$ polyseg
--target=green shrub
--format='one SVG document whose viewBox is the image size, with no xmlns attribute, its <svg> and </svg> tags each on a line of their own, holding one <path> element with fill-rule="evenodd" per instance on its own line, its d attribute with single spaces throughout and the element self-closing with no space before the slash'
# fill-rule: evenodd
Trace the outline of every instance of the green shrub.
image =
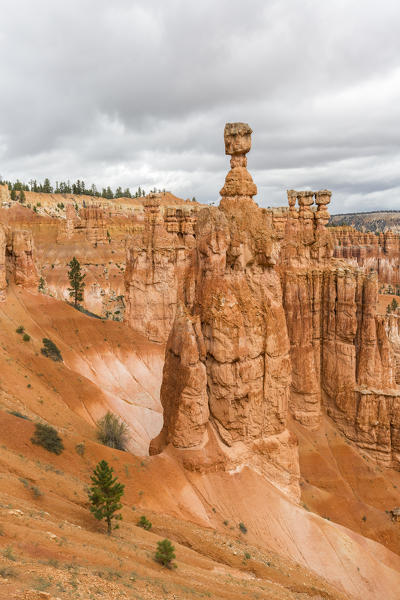
<svg viewBox="0 0 400 600">
<path fill-rule="evenodd" d="M 243 522 L 240 522 L 238 526 L 242 533 L 247 533 L 247 528 Z"/>
<path fill-rule="evenodd" d="M 157 545 L 157 550 L 155 556 L 155 560 L 164 566 L 168 568 L 177 567 L 171 562 L 176 556 L 174 552 L 175 549 L 170 540 L 165 539 L 158 542 Z"/>
<path fill-rule="evenodd" d="M 0 576 L 5 579 L 7 579 L 11 577 L 16 577 L 16 573 L 14 569 L 6 567 L 0 569 Z"/>
<path fill-rule="evenodd" d="M 17 559 L 14 554 L 12 546 L 7 546 L 3 551 L 3 556 L 9 560 L 14 561 L 18 560 Z"/>
<path fill-rule="evenodd" d="M 84 455 L 85 451 L 85 443 L 83 442 L 79 442 L 81 443 L 76 444 L 75 449 L 78 455 L 82 457 Z"/>
<path fill-rule="evenodd" d="M 146 530 L 148 531 L 152 528 L 152 524 L 145 516 L 141 516 L 138 522 L 137 521 L 137 526 L 141 527 Z"/>
<path fill-rule="evenodd" d="M 58 455 L 61 454 L 64 449 L 64 446 L 62 441 L 58 434 L 57 430 L 50 426 L 45 424 L 37 423 L 35 426 L 35 431 L 33 436 L 30 441 L 35 444 L 40 445 L 50 452 L 52 452 Z"/>
<path fill-rule="evenodd" d="M 43 338 L 42 342 L 43 342 L 44 347 L 41 348 L 41 353 L 45 356 L 56 362 L 62 362 L 63 360 L 62 356 L 60 351 L 53 341 L 47 338 Z"/>
<path fill-rule="evenodd" d="M 29 334 L 25 333 L 24 332 L 22 340 L 26 342 L 30 341 L 31 338 Z"/>
<path fill-rule="evenodd" d="M 16 329 L 16 333 L 20 334 L 24 333 L 24 326 L 20 326 Z"/>
<path fill-rule="evenodd" d="M 31 420 L 28 416 L 24 415 L 18 411 L 9 411 L 9 415 L 10 414 L 19 418 L 21 418 L 27 420 Z"/>
<path fill-rule="evenodd" d="M 127 433 L 128 429 L 125 423 L 118 418 L 117 416 L 110 412 L 107 412 L 105 416 L 97 422 L 97 436 L 100 442 L 106 446 L 124 451 L 128 440 Z"/>
</svg>

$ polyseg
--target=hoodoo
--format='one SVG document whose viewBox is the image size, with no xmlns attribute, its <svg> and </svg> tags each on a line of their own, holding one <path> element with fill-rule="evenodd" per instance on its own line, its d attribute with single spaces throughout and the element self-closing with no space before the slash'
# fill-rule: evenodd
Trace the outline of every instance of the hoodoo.
<svg viewBox="0 0 400 600">
<path fill-rule="evenodd" d="M 178 279 L 175 267 L 167 286 L 176 296 L 176 312 L 168 339 L 161 395 L 164 412 L 164 429 L 151 446 L 151 453 L 158 453 L 167 445 L 175 449 L 188 469 L 202 471 L 239 468 L 245 464 L 251 465 L 293 496 L 298 497 L 297 440 L 287 427 L 288 412 L 305 427 L 317 428 L 324 409 L 347 437 L 386 465 L 397 466 L 397 387 L 394 376 L 393 353 L 383 323 L 376 310 L 377 294 L 376 277 L 333 257 L 333 240 L 328 230 L 330 191 L 288 191 L 289 209 L 261 209 L 252 199 L 257 189 L 247 169 L 247 153 L 251 147 L 251 128 L 245 123 L 226 124 L 224 135 L 226 154 L 231 155 L 231 167 L 221 191 L 220 207 L 204 208 L 199 214 L 195 228 L 195 242 L 182 253 Z M 155 253 L 152 240 L 145 251 L 141 245 L 145 265 Z M 154 227 L 144 229 L 154 237 Z"/>
</svg>

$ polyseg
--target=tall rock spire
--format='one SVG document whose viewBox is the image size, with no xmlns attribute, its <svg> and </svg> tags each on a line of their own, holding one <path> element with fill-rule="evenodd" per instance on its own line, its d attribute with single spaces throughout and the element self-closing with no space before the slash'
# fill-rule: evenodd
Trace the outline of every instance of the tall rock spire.
<svg viewBox="0 0 400 600">
<path fill-rule="evenodd" d="M 253 196 L 257 194 L 257 188 L 250 174 L 247 169 L 247 159 L 246 154 L 251 150 L 251 136 L 252 130 L 247 123 L 226 123 L 224 131 L 225 153 L 231 156 L 230 164 L 231 168 L 225 179 L 225 183 L 220 192 L 221 197 L 226 200 L 243 199 L 247 199 L 251 201 Z"/>
</svg>

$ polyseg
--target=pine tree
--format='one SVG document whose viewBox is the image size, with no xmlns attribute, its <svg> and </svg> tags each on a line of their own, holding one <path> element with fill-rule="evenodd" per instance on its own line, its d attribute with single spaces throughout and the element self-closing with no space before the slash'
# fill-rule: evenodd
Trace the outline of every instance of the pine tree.
<svg viewBox="0 0 400 600">
<path fill-rule="evenodd" d="M 85 284 L 83 280 L 87 276 L 84 274 L 82 274 L 80 264 L 78 260 L 74 256 L 68 265 L 70 268 L 68 275 L 71 287 L 68 288 L 69 294 L 74 300 L 74 306 L 77 307 L 78 303 L 83 300 L 83 295 Z"/>
<path fill-rule="evenodd" d="M 26 199 L 24 190 L 22 189 L 19 194 L 19 202 L 23 204 L 25 202 L 25 198 Z"/>
<path fill-rule="evenodd" d="M 107 523 L 107 533 L 111 536 L 112 526 L 112 520 L 122 520 L 122 516 L 115 513 L 122 508 L 120 500 L 124 492 L 124 485 L 117 481 L 117 477 L 113 477 L 113 468 L 109 466 L 105 460 L 101 460 L 96 467 L 91 478 L 93 485 L 89 491 L 90 510 L 96 519 L 101 520 L 105 519 Z M 120 527 L 115 524 L 114 529 Z"/>
<path fill-rule="evenodd" d="M 41 293 L 45 293 L 45 281 L 43 277 L 40 277 L 38 288 L 38 291 Z"/>
<path fill-rule="evenodd" d="M 52 193 L 53 191 L 53 187 L 52 187 L 49 179 L 47 178 L 45 178 L 41 191 L 44 193 Z"/>
<path fill-rule="evenodd" d="M 175 549 L 170 540 L 166 539 L 158 542 L 157 545 L 157 550 L 155 556 L 156 561 L 169 568 L 176 565 L 173 565 L 172 561 L 176 556 L 174 552 Z"/>
<path fill-rule="evenodd" d="M 15 189 L 12 189 L 10 195 L 11 201 L 16 201 L 16 193 Z"/>
</svg>

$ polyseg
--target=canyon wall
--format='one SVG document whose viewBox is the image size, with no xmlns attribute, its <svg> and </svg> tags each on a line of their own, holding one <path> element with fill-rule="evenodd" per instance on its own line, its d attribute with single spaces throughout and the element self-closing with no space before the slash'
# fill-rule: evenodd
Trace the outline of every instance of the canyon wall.
<svg viewBox="0 0 400 600">
<path fill-rule="evenodd" d="M 84 298 L 82 304 L 84 308 L 101 317 L 117 321 L 124 320 L 125 302 L 126 239 L 131 239 L 139 229 L 143 227 L 146 198 L 120 198 L 112 200 L 67 194 L 50 194 L 25 192 L 25 203 L 10 200 L 7 185 L 0 185 L 0 191 L 5 199 L 0 205 L 0 223 L 9 231 L 25 230 L 31 233 L 34 246 L 34 259 L 39 276 L 44 279 L 44 293 L 61 300 L 69 300 L 68 264 L 75 255 L 86 275 Z M 174 227 L 174 212 L 181 231 L 193 230 L 191 213 L 199 206 L 196 202 L 180 199 L 168 192 L 156 194 L 163 220 L 168 228 Z"/>
<path fill-rule="evenodd" d="M 194 226 L 197 216 L 197 210 L 168 207 L 162 212 L 159 198 L 154 194 L 150 194 L 144 202 L 144 215 L 137 223 L 135 229 L 128 242 L 125 275 L 125 301 L 126 305 L 125 320 L 132 328 L 144 334 L 149 340 L 165 343 L 171 330 L 175 315 L 178 291 L 181 285 L 189 253 L 194 244 Z"/>
<path fill-rule="evenodd" d="M 4 301 L 6 296 L 7 281 L 6 276 L 6 233 L 4 228 L 0 224 L 0 301 Z"/>
<path fill-rule="evenodd" d="M 33 291 L 37 291 L 39 279 L 34 258 L 34 246 L 31 232 L 27 230 L 15 230 L 9 232 L 7 243 L 7 270 L 15 283 L 22 286 L 26 289 Z"/>
<path fill-rule="evenodd" d="M 379 282 L 393 286 L 400 286 L 400 235 L 389 231 L 377 234 L 369 232 L 362 232 L 350 227 L 342 226 L 344 227 L 330 227 L 328 228 L 334 244 L 334 256 L 338 258 L 342 258 L 351 265 L 363 267 L 367 270 L 372 270 L 377 271 Z"/>
</svg>

